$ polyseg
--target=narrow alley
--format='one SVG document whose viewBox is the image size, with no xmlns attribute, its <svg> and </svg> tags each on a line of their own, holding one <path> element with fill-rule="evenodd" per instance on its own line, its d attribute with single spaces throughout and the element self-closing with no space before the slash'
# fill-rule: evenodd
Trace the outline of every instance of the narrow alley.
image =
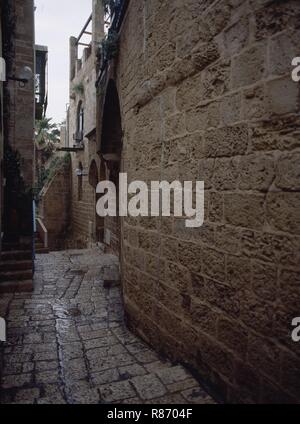
<svg viewBox="0 0 300 424">
<path fill-rule="evenodd" d="M 182 403 L 214 403 L 213 399 L 200 387 L 195 379 L 181 366 L 172 364 L 161 358 L 136 337 L 127 330 L 124 322 L 121 289 L 118 283 L 118 262 L 115 256 L 103 253 L 100 248 L 83 250 L 72 250 L 37 256 L 33 293 L 19 293 L 2 295 L 0 301 L 0 315 L 6 317 L 8 328 L 8 340 L 4 347 L 3 372 L 1 388 L 1 403 L 75 404 L 90 403 Z"/>
</svg>

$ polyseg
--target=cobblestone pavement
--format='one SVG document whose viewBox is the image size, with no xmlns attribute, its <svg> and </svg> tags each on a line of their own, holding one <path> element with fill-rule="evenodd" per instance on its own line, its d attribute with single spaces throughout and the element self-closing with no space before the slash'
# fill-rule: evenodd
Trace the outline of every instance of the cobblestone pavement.
<svg viewBox="0 0 300 424">
<path fill-rule="evenodd" d="M 139 339 L 126 329 L 123 319 L 123 311 L 120 288 L 116 284 L 104 285 L 104 280 L 114 279 L 118 268 L 117 260 L 114 256 L 101 253 L 99 249 L 58 252 L 38 256 L 36 261 L 35 288 L 32 294 L 21 293 L 12 295 L 0 295 L 0 316 L 6 316 L 8 329 L 8 339 L 3 348 L 3 363 L 1 389 L 1 403 L 36 403 L 40 404 L 87 403 L 215 403 L 183 367 L 165 361 Z"/>
</svg>

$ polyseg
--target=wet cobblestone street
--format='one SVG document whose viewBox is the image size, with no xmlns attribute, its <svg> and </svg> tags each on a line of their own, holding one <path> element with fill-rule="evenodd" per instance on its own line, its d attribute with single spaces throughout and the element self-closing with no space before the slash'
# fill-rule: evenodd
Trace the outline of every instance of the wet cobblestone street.
<svg viewBox="0 0 300 424">
<path fill-rule="evenodd" d="M 37 256 L 33 293 L 21 293 L 1 295 L 0 302 L 0 315 L 7 319 L 7 341 L 3 348 L 1 392 L 1 403 L 22 403 L 55 404 L 70 403 L 215 403 L 199 385 L 197 381 L 180 365 L 174 365 L 162 359 L 143 342 L 126 329 L 123 318 L 123 308 L 120 288 L 116 283 L 104 284 L 104 280 L 113 280 L 118 271 L 118 262 L 114 256 L 102 253 L 99 249 L 58 252 Z"/>
</svg>

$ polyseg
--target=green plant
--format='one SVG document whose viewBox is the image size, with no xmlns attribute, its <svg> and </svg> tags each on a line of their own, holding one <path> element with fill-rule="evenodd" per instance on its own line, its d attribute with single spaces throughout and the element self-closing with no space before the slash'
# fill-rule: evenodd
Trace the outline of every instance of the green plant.
<svg viewBox="0 0 300 424">
<path fill-rule="evenodd" d="M 73 92 L 76 94 L 83 95 L 84 93 L 84 85 L 82 81 L 79 83 L 74 85 L 73 88 Z"/>
<path fill-rule="evenodd" d="M 105 39 L 102 40 L 102 50 L 104 61 L 113 59 L 117 56 L 119 48 L 119 36 L 117 32 L 113 31 L 109 31 L 109 32 Z"/>
<path fill-rule="evenodd" d="M 57 124 L 51 122 L 53 118 L 44 118 L 36 121 L 35 130 L 35 139 L 38 145 L 41 146 L 51 144 L 59 143 L 60 139 L 60 131 L 58 128 Z"/>
<path fill-rule="evenodd" d="M 36 184 L 34 190 L 36 200 L 39 201 L 40 199 L 40 195 L 42 190 L 51 180 L 59 169 L 64 166 L 68 166 L 70 163 L 71 157 L 69 153 L 67 153 L 63 156 L 59 157 L 57 156 L 53 158 L 48 167 L 42 166 L 38 171 L 37 179 Z"/>
<path fill-rule="evenodd" d="M 102 2 L 104 9 L 105 14 L 108 15 L 112 16 L 114 13 L 117 3 L 117 1 L 115 0 L 102 0 Z"/>
</svg>

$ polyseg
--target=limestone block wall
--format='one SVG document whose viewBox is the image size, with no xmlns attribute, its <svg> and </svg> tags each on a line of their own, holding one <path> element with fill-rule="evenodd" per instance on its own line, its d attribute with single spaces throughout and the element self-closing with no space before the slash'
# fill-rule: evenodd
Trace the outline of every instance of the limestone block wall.
<svg viewBox="0 0 300 424">
<path fill-rule="evenodd" d="M 299 85 L 291 80 L 291 59 L 299 54 L 299 35 L 300 5 L 298 1 L 208 0 L 131 0 L 121 31 L 120 51 L 117 67 L 117 83 L 121 102 L 124 143 L 122 169 L 127 172 L 130 180 L 205 180 L 205 223 L 200 229 L 186 229 L 181 218 L 125 218 L 122 222 L 122 268 L 125 305 L 128 321 L 132 328 L 158 349 L 191 366 L 213 390 L 228 402 L 280 402 L 299 401 L 300 361 L 299 346 L 291 340 L 291 319 L 299 314 L 300 281 L 299 264 L 300 230 L 299 220 L 300 196 L 299 168 L 300 146 Z"/>
<path fill-rule="evenodd" d="M 28 66 L 34 72 L 35 55 L 34 46 L 34 7 L 33 0 L 24 1 L 18 0 L 2 2 L 2 20 L 3 56 L 6 62 L 6 70 L 7 80 L 3 86 L 3 117 L 4 149 L 3 178 L 5 178 L 5 187 L 3 187 L 3 199 L 4 197 L 2 228 L 4 235 L 3 239 L 17 242 L 21 237 L 30 244 L 32 236 L 32 195 L 31 190 L 33 185 L 34 171 L 33 163 L 34 159 L 34 120 L 35 116 L 34 87 L 34 77 L 23 86 L 16 81 L 7 78 L 18 77 L 23 67 Z"/>
<path fill-rule="evenodd" d="M 83 142 L 84 150 L 76 153 L 71 153 L 71 173 L 72 195 L 71 203 L 72 225 L 72 238 L 85 246 L 94 239 L 96 221 L 95 190 L 89 183 L 89 171 L 92 161 L 95 160 L 100 174 L 100 158 L 97 154 L 97 148 L 95 139 L 96 121 L 96 100 L 95 83 L 96 79 L 95 56 L 92 54 L 82 65 L 81 69 L 78 69 L 76 74 L 70 85 L 70 91 L 69 132 L 70 139 L 68 144 L 72 147 L 75 143 L 73 136 L 77 129 L 77 110 L 79 102 L 82 102 L 84 110 L 84 135 Z M 79 188 L 80 180 L 75 172 L 81 164 L 84 172 L 82 179 L 82 197 L 79 196 Z M 84 89 L 83 93 L 78 93 L 74 92 L 74 87 L 80 83 L 83 83 Z"/>
<path fill-rule="evenodd" d="M 10 144 L 13 149 L 18 151 L 22 159 L 20 164 L 21 170 L 21 175 L 28 188 L 31 188 L 33 184 L 34 134 L 34 82 L 33 79 L 22 88 L 16 81 L 7 81 L 5 97 L 6 107 L 5 134 L 6 142 Z M 21 69 L 25 66 L 30 67 L 34 72 L 34 21 L 33 0 L 16 0 L 14 1 L 8 0 L 4 10 L 7 15 L 4 21 L 5 46 L 4 51 L 7 68 L 7 76 L 18 76 Z"/>
<path fill-rule="evenodd" d="M 38 214 L 41 218 L 48 232 L 48 248 L 51 250 L 59 250 L 65 248 L 65 239 L 68 234 L 70 226 L 70 220 L 71 216 L 70 212 L 71 202 L 71 180 L 70 182 L 71 171 L 70 164 L 66 163 L 58 170 L 53 178 L 43 190 L 41 200 L 39 205 Z"/>
</svg>

